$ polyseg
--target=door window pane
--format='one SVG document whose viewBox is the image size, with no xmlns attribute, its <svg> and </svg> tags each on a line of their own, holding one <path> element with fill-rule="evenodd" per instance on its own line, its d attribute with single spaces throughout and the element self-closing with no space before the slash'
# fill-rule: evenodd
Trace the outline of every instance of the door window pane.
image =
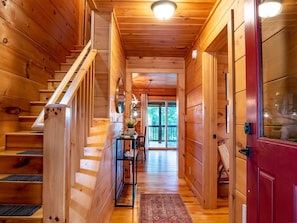
<svg viewBox="0 0 297 223">
<path fill-rule="evenodd" d="M 262 135 L 265 137 L 297 142 L 297 6 L 294 0 L 284 0 L 281 13 L 275 17 L 267 18 L 260 18 L 262 49 L 262 90 L 263 94 L 262 117 L 263 122 Z"/>
<path fill-rule="evenodd" d="M 177 148 L 177 121 L 176 102 L 170 102 L 149 102 L 148 105 L 148 142 L 150 148 Z"/>
</svg>

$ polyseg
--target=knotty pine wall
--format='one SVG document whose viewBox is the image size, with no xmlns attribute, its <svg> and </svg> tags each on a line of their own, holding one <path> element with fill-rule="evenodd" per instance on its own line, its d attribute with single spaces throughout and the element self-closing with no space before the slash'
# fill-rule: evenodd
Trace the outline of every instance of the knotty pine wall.
<svg viewBox="0 0 297 223">
<path fill-rule="evenodd" d="M 126 64 L 124 52 L 122 47 L 119 33 L 113 12 L 103 12 L 97 11 L 94 15 L 95 30 L 94 37 L 94 48 L 97 49 L 98 53 L 96 57 L 95 84 L 95 109 L 94 113 L 96 118 L 108 118 L 110 122 L 108 136 L 105 142 L 105 146 L 102 152 L 102 158 L 100 162 L 100 170 L 97 179 L 95 194 L 93 198 L 92 209 L 90 212 L 92 215 L 88 217 L 94 222 L 102 223 L 109 222 L 114 206 L 114 201 L 115 165 L 115 140 L 120 134 L 123 128 L 123 114 L 116 113 L 115 104 L 115 97 L 117 82 L 119 77 L 125 78 Z"/>
<path fill-rule="evenodd" d="M 204 183 L 208 175 L 204 175 L 205 166 L 205 158 L 209 148 L 205 147 L 205 141 L 212 140 L 210 136 L 204 133 L 205 128 L 208 123 L 204 124 L 205 112 L 209 108 L 204 106 L 211 104 L 205 96 L 207 87 L 203 85 L 206 75 L 204 71 L 206 65 L 202 63 L 203 55 L 209 45 L 213 42 L 216 37 L 231 20 L 231 13 L 234 12 L 234 28 L 228 31 L 228 40 L 234 36 L 234 60 L 228 59 L 229 69 L 234 66 L 234 72 L 233 77 L 234 87 L 230 102 L 233 106 L 233 118 L 230 124 L 234 126 L 234 132 L 230 132 L 230 140 L 229 147 L 231 159 L 231 175 L 229 200 L 230 204 L 230 222 L 241 222 L 241 216 L 242 204 L 246 202 L 246 158 L 237 152 L 241 148 L 246 145 L 246 138 L 243 131 L 243 125 L 245 121 L 246 113 L 245 106 L 246 108 L 245 57 L 244 20 L 244 0 L 227 0 L 218 4 L 214 10 L 212 15 L 192 48 L 198 50 L 198 59 L 192 60 L 190 51 L 186 58 L 186 145 L 185 152 L 186 166 L 185 168 L 186 178 L 201 203 L 205 206 L 205 196 L 208 196 Z M 232 49 L 229 44 L 228 49 L 228 54 L 233 55 Z"/>
<path fill-rule="evenodd" d="M 29 114 L 29 102 L 35 100 L 39 99 L 38 89 L 45 88 L 48 79 L 53 77 L 54 71 L 58 69 L 61 62 L 65 62 L 65 56 L 69 54 L 69 50 L 73 49 L 75 45 L 82 43 L 82 30 L 81 17 L 83 13 L 83 1 L 77 0 L 42 1 L 38 0 L 2 0 L 0 7 L 0 50 L 1 54 L 0 67 L 0 147 L 4 146 L 5 133 L 18 130 L 18 115 L 25 115 Z M 9 108 L 13 109 L 11 113 L 4 112 Z"/>
<path fill-rule="evenodd" d="M 109 95 L 109 80 L 110 58 L 110 50 L 111 20 L 111 12 L 96 12 L 94 18 L 94 47 L 97 51 L 95 73 L 95 88 L 94 103 L 95 107 L 94 108 L 94 116 L 97 118 L 105 118 L 109 117 L 109 101 L 108 103 Z"/>
</svg>

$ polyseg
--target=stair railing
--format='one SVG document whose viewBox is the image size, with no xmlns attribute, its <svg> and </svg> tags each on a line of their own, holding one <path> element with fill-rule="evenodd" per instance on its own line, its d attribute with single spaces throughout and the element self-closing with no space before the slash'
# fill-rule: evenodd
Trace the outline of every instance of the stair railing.
<svg viewBox="0 0 297 223">
<path fill-rule="evenodd" d="M 69 207 L 71 191 L 71 186 L 74 185 L 76 174 L 80 166 L 80 160 L 83 155 L 83 151 L 92 122 L 94 110 L 94 98 L 95 62 L 96 50 L 90 50 L 84 61 L 80 62 L 81 66 L 77 69 L 73 68 L 73 71 L 76 70 L 76 75 L 68 74 L 72 77 L 67 77 L 68 81 L 72 79 L 71 83 L 59 104 L 48 103 L 44 110 L 44 142 L 43 197 L 43 222 L 69 222 Z M 56 101 L 59 96 L 54 96 L 51 102 Z M 57 91 L 63 92 L 58 86 Z M 66 83 L 60 84 L 66 87 Z"/>
<path fill-rule="evenodd" d="M 57 103 L 63 93 L 69 84 L 69 83 L 74 77 L 76 73 L 76 72 L 89 51 L 90 51 L 91 43 L 91 39 L 85 46 L 84 48 L 71 67 L 68 71 L 63 79 L 56 89 L 52 96 L 51 97 L 48 101 L 46 105 L 53 104 Z M 33 124 L 31 128 L 33 130 L 43 130 L 44 125 L 43 120 L 44 122 L 44 110 L 42 110 L 37 118 Z"/>
</svg>

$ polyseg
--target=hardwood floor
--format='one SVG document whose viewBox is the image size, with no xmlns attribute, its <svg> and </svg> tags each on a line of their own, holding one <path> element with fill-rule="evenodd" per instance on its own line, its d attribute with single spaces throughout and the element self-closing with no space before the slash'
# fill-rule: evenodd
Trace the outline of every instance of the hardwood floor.
<svg viewBox="0 0 297 223">
<path fill-rule="evenodd" d="M 121 223 L 125 222 L 134 223 L 138 223 L 139 219 L 139 207 L 140 193 L 145 192 L 174 192 L 180 194 L 192 218 L 194 223 L 227 223 L 229 215 L 228 210 L 228 202 L 227 198 L 224 199 L 218 198 L 218 208 L 214 210 L 207 210 L 203 209 L 183 179 L 178 179 L 177 174 L 177 155 L 176 151 L 172 150 L 165 151 L 161 150 L 149 150 L 147 153 L 147 161 L 138 161 L 138 179 L 137 194 L 134 208 L 118 207 L 114 208 L 114 209 L 110 223 Z"/>
</svg>

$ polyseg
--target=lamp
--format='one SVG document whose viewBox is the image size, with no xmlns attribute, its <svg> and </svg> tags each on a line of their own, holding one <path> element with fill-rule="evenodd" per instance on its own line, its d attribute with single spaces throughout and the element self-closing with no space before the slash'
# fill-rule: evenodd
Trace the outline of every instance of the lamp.
<svg viewBox="0 0 297 223">
<path fill-rule="evenodd" d="M 132 94 L 132 98 L 130 106 L 130 118 L 132 119 L 133 117 L 137 117 L 138 113 L 137 111 L 137 107 L 136 107 L 138 103 L 138 100 L 134 94 Z"/>
<path fill-rule="evenodd" d="M 177 7 L 176 3 L 172 2 L 173 1 L 163 0 L 159 0 L 161 1 L 154 2 L 151 7 L 152 10 L 157 18 L 161 20 L 168 20 L 174 13 Z"/>
<path fill-rule="evenodd" d="M 259 16 L 263 18 L 268 18 L 273 17 L 277 15 L 281 12 L 282 6 L 280 0 L 267 0 L 261 3 L 260 2 L 259 9 Z"/>
</svg>

